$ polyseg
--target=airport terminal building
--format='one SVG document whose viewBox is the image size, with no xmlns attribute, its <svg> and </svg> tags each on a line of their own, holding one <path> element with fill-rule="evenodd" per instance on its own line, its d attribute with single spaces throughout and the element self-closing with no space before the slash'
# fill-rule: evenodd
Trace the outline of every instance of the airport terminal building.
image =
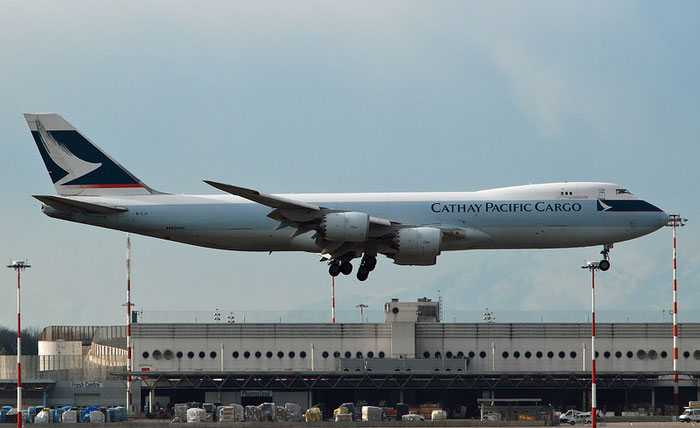
<svg viewBox="0 0 700 428">
<path fill-rule="evenodd" d="M 465 409 L 467 418 L 478 416 L 477 398 L 536 398 L 561 410 L 573 407 L 583 409 L 590 407 L 590 323 L 441 323 L 438 304 L 424 298 L 414 302 L 391 301 L 385 305 L 386 321 L 382 323 L 247 324 L 231 323 L 137 323 L 132 325 L 133 372 L 126 372 L 125 327 L 46 327 L 42 333 L 39 357 L 23 357 L 23 378 L 27 380 L 25 398 L 29 403 L 55 405 L 125 405 L 125 376 L 134 376 L 134 409 L 189 401 L 248 404 L 296 402 L 305 408 L 321 402 L 331 409 L 344 402 L 366 402 L 371 405 L 439 403 L 447 410 Z M 609 412 L 676 413 L 673 394 L 672 325 L 663 323 L 597 323 L 596 332 L 598 407 Z M 700 324 L 680 324 L 680 404 L 700 397 Z M 16 359 L 0 356 L 0 397 L 4 403 L 13 401 Z"/>
</svg>

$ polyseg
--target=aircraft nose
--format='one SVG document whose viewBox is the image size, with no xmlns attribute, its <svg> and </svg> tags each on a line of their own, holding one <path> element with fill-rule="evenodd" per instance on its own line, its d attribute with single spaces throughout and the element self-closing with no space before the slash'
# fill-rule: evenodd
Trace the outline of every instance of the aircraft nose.
<svg viewBox="0 0 700 428">
<path fill-rule="evenodd" d="M 644 201 L 648 208 L 650 216 L 648 217 L 651 224 L 657 229 L 658 229 L 669 224 L 670 216 L 667 212 L 648 202 Z"/>
<path fill-rule="evenodd" d="M 658 228 L 668 225 L 671 220 L 670 219 L 670 215 L 661 209 L 658 215 Z"/>
</svg>

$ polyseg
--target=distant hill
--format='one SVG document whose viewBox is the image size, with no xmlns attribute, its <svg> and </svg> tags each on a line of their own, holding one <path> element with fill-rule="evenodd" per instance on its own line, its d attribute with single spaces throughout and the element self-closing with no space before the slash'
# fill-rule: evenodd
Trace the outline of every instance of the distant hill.
<svg viewBox="0 0 700 428">
<path fill-rule="evenodd" d="M 22 355 L 38 355 L 38 342 L 41 332 L 39 328 L 28 328 L 22 330 L 21 334 L 22 350 Z M 12 330 L 8 328 L 0 326 L 0 355 L 15 355 L 17 351 L 16 347 L 17 341 L 17 330 Z"/>
</svg>

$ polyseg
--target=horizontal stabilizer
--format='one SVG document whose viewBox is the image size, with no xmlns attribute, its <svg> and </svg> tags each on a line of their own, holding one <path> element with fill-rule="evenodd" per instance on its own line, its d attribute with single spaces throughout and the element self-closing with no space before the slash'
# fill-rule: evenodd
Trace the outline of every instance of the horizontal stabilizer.
<svg viewBox="0 0 700 428">
<path fill-rule="evenodd" d="M 32 196 L 45 204 L 59 211 L 67 211 L 85 214 L 111 214 L 127 212 L 127 209 L 123 207 L 115 207 L 91 203 L 55 196 L 41 195 L 34 195 Z"/>
</svg>

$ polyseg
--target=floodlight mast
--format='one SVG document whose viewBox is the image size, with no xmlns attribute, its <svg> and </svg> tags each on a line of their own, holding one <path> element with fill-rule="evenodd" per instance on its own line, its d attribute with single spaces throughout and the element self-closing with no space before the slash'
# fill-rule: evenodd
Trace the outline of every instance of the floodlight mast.
<svg viewBox="0 0 700 428">
<path fill-rule="evenodd" d="M 595 271 L 600 269 L 599 262 L 588 262 L 581 267 L 581 268 L 590 270 L 591 274 L 591 311 L 591 359 L 592 363 L 591 368 L 591 418 L 592 428 L 597 428 L 597 405 L 596 382 L 596 362 L 595 339 Z"/>
<path fill-rule="evenodd" d="M 331 275 L 332 281 L 332 291 L 331 312 L 331 318 L 332 324 L 335 324 L 335 285 L 334 281 L 335 277 Z"/>
<path fill-rule="evenodd" d="M 361 316 L 361 323 L 364 323 L 364 308 L 366 308 L 369 306 L 363 303 L 359 303 L 361 304 L 356 305 L 356 307 L 360 308 Z"/>
<path fill-rule="evenodd" d="M 127 322 L 126 326 L 127 330 L 126 335 L 127 361 L 127 372 L 131 372 L 133 369 L 132 365 L 131 346 L 131 306 L 132 306 L 130 294 L 131 270 L 130 271 L 131 262 L 130 264 L 131 256 L 130 233 L 127 233 L 126 250 L 126 281 L 127 285 L 126 292 L 126 312 Z M 131 375 L 127 375 L 126 404 L 127 413 L 133 413 L 132 404 L 132 380 Z"/>
<path fill-rule="evenodd" d="M 496 318 L 493 311 L 489 311 L 488 308 L 485 308 L 483 315 L 483 320 L 490 324 L 490 323 L 494 323 L 496 322 Z"/>
<path fill-rule="evenodd" d="M 17 428 L 21 428 L 23 423 L 22 419 L 22 396 L 21 373 L 21 334 L 20 311 L 21 307 L 20 292 L 20 272 L 25 269 L 31 267 L 26 261 L 20 260 L 16 260 L 6 267 L 16 270 L 17 274 Z"/>
<path fill-rule="evenodd" d="M 669 221 L 666 226 L 672 227 L 673 233 L 673 310 L 673 356 L 674 390 L 674 402 L 677 406 L 679 402 L 679 382 L 677 366 L 678 358 L 678 337 L 677 314 L 677 236 L 676 231 L 677 227 L 683 227 L 688 220 L 686 218 L 682 218 L 680 214 L 669 214 Z"/>
</svg>

